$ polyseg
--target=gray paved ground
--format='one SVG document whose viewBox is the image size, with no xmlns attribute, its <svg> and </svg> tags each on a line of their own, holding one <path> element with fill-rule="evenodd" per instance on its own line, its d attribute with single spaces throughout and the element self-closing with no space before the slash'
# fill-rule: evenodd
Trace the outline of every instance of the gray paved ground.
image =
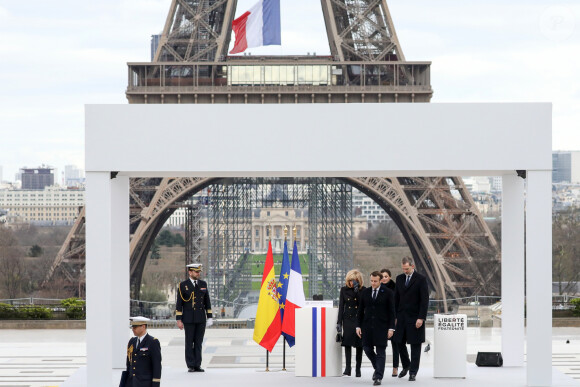
<svg viewBox="0 0 580 387">
<path fill-rule="evenodd" d="M 347 385 L 372 385 L 370 363 L 364 358 L 362 378 L 295 378 L 293 373 L 294 351 L 287 347 L 287 372 L 282 372 L 282 346 L 280 342 L 270 357 L 270 372 L 265 372 L 265 350 L 252 342 L 252 330 L 227 330 L 209 329 L 206 334 L 203 365 L 207 372 L 203 374 L 187 374 L 183 358 L 183 333 L 175 329 L 159 329 L 149 331 L 161 341 L 164 367 L 161 385 L 168 387 L 190 386 L 194 381 L 216 385 L 240 385 L 290 387 L 298 382 L 305 387 L 312 385 L 342 384 Z M 52 386 L 75 387 L 85 385 L 85 330 L 0 330 L 0 386 Z M 432 379 L 433 361 L 432 352 L 422 355 L 421 369 L 415 386 L 439 385 L 454 386 L 525 386 L 525 368 L 503 369 L 478 368 L 473 364 L 477 351 L 501 351 L 501 333 L 499 329 L 483 328 L 469 328 L 467 357 L 468 379 Z M 580 386 L 580 328 L 553 328 L 554 386 Z M 401 385 L 407 379 L 385 378 L 383 385 Z M 427 338 L 431 340 L 433 332 L 432 328 L 427 330 Z M 387 360 L 387 372 L 391 356 Z"/>
</svg>

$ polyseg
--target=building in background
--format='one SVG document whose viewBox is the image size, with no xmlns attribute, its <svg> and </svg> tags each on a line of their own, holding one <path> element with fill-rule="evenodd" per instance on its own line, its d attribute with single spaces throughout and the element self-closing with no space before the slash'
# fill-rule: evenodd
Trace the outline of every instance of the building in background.
<svg viewBox="0 0 580 387">
<path fill-rule="evenodd" d="M 55 182 L 54 177 L 54 168 L 47 166 L 42 166 L 38 168 L 29 168 L 25 167 L 20 169 L 21 173 L 22 189 L 25 190 L 42 190 L 46 187 L 53 186 Z"/>
<path fill-rule="evenodd" d="M 352 193 L 354 217 L 361 217 L 365 218 L 367 223 L 373 223 L 384 222 L 390 218 L 384 210 L 374 201 L 366 195 L 354 188 Z"/>
<path fill-rule="evenodd" d="M 554 151 L 552 154 L 553 167 L 552 176 L 552 183 L 570 183 L 575 184 L 580 183 L 580 151 Z"/>
<path fill-rule="evenodd" d="M 64 170 L 65 168 L 64 175 L 64 187 L 82 187 L 85 181 L 84 170 L 79 168 L 75 165 L 65 165 Z"/>
<path fill-rule="evenodd" d="M 6 223 L 28 223 L 40 225 L 72 225 L 80 210 L 85 205 L 85 193 L 84 189 L 69 189 L 52 186 L 47 186 L 43 190 L 33 189 L 26 190 L 10 189 L 6 189 L 0 190 L 0 209 L 4 210 Z"/>
<path fill-rule="evenodd" d="M 478 193 L 491 193 L 492 185 L 490 177 L 484 176 L 474 176 L 472 177 L 463 177 L 463 181 L 466 187 L 472 194 L 477 192 Z"/>
<path fill-rule="evenodd" d="M 0 183 L 4 182 L 3 181 L 3 168 L 0 164 Z"/>
<path fill-rule="evenodd" d="M 159 43 L 162 35 L 160 34 L 153 34 L 155 35 L 151 35 L 151 61 L 154 61 L 154 58 L 156 53 L 159 46 Z"/>
<path fill-rule="evenodd" d="M 494 176 L 490 178 L 491 180 L 491 190 L 495 192 L 501 192 L 503 188 L 502 181 L 502 176 Z"/>
</svg>

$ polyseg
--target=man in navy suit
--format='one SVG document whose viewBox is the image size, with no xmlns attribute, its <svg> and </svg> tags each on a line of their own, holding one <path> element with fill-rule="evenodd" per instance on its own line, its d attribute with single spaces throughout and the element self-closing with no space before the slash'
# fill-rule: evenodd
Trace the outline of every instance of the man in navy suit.
<svg viewBox="0 0 580 387">
<path fill-rule="evenodd" d="M 123 374 L 120 386 L 125 387 L 159 387 L 161 379 L 162 363 L 160 344 L 158 340 L 147 333 L 147 325 L 150 320 L 147 318 L 139 316 L 130 318 L 132 331 L 135 336 L 129 340 L 127 348 L 126 370 Z"/>
<path fill-rule="evenodd" d="M 389 340 L 393 335 L 395 323 L 395 313 L 393 297 L 393 292 L 385 286 L 381 286 L 380 280 L 382 277 L 380 272 L 374 271 L 370 276 L 371 287 L 364 289 L 361 294 L 357 317 L 358 321 L 356 332 L 359 337 L 362 337 L 363 349 L 372 364 L 375 371 L 373 375 L 373 385 L 380 385 L 383 377 L 386 358 L 386 348 Z"/>
<path fill-rule="evenodd" d="M 397 275 L 395 291 L 396 327 L 396 331 L 393 340 L 399 344 L 400 357 L 403 368 L 399 375 L 399 379 L 405 376 L 409 373 L 409 381 L 415 381 L 419 367 L 421 352 L 421 346 L 425 339 L 425 321 L 427 317 L 427 312 L 429 299 L 428 287 L 426 277 L 415 271 L 415 265 L 413 259 L 405 256 L 402 260 L 402 266 L 403 274 Z M 411 360 L 410 358 L 405 344 L 410 344 L 411 348 Z"/>
</svg>

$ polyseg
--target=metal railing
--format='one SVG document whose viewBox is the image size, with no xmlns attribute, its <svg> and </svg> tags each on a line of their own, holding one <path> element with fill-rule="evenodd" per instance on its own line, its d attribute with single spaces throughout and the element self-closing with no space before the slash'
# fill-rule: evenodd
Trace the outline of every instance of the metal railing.
<svg viewBox="0 0 580 387">
<path fill-rule="evenodd" d="M 203 90 L 217 92 L 243 88 L 266 88 L 271 92 L 286 91 L 290 88 L 309 91 L 318 88 L 358 91 L 362 89 L 369 91 L 375 89 L 379 91 L 387 89 L 395 91 L 408 91 L 427 92 L 431 91 L 430 62 L 350 62 L 290 60 L 278 63 L 255 60 L 241 63 L 227 62 L 210 64 L 206 62 L 184 63 L 129 63 L 128 92 L 143 92 L 149 90 Z"/>
</svg>

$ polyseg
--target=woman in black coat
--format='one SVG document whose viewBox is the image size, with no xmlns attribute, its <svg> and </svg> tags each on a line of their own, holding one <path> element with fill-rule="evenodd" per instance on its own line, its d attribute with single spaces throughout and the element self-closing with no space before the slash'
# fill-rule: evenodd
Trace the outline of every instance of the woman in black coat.
<svg viewBox="0 0 580 387">
<path fill-rule="evenodd" d="M 357 270 L 352 270 L 347 273 L 345 280 L 345 286 L 341 288 L 339 302 L 337 329 L 339 333 L 342 329 L 342 345 L 345 350 L 346 366 L 343 375 L 351 376 L 351 365 L 352 347 L 356 347 L 356 377 L 361 377 L 361 368 L 363 349 L 362 340 L 356 335 L 357 319 L 357 314 L 360 301 L 360 293 L 364 288 L 362 274 Z"/>
<path fill-rule="evenodd" d="M 399 355 L 399 350 L 398 343 L 391 339 L 391 343 L 393 360 L 393 366 L 392 377 L 398 377 Z M 382 269 L 380 272 L 382 277 L 381 280 L 381 284 L 385 286 L 395 292 L 395 288 L 396 286 L 389 269 Z"/>
</svg>

